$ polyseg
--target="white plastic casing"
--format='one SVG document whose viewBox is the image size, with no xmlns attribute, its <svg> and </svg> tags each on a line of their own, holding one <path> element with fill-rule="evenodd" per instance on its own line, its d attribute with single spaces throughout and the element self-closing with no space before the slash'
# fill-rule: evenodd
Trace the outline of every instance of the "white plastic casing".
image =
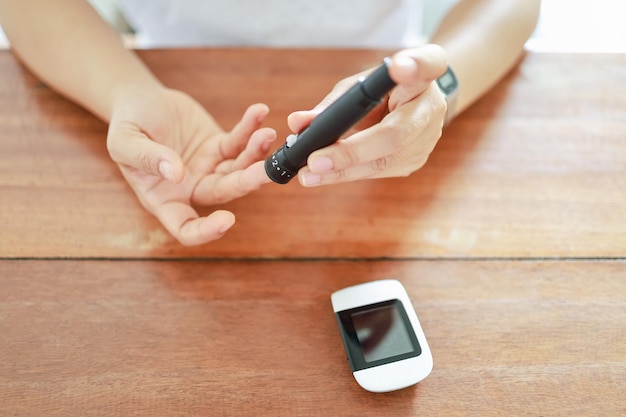
<svg viewBox="0 0 626 417">
<path fill-rule="evenodd" d="M 370 392 L 387 392 L 402 389 L 418 383 L 429 375 L 433 367 L 433 361 L 431 352 L 416 313 L 405 289 L 401 283 L 396 280 L 388 279 L 369 282 L 345 288 L 336 292 L 331 295 L 331 302 L 335 313 L 363 306 L 391 300 L 398 300 L 402 303 L 421 349 L 419 356 L 394 361 L 365 369 L 354 371 L 353 375 L 360 386 Z M 347 345 L 346 352 L 350 355 Z M 340 331 L 344 332 L 340 324 Z"/>
</svg>

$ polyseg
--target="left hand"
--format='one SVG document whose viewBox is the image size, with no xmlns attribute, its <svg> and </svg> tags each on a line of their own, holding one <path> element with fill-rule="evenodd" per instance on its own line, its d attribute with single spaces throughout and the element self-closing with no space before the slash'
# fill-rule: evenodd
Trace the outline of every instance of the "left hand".
<svg viewBox="0 0 626 417">
<path fill-rule="evenodd" d="M 220 239 L 235 222 L 234 213 L 224 210 L 216 210 L 205 216 L 199 214 L 197 208 L 217 205 L 243 196 L 270 182 L 265 172 L 263 161 L 276 134 L 273 129 L 261 127 L 270 109 L 260 103 L 250 106 L 235 127 L 231 131 L 224 130 L 198 102 L 183 92 L 165 88 L 127 88 L 119 97 L 115 103 L 110 123 L 107 141 L 109 153 L 144 207 L 158 218 L 164 227 L 181 243 L 189 246 L 202 244 Z"/>
<path fill-rule="evenodd" d="M 386 102 L 378 107 L 356 126 L 357 132 L 311 154 L 308 159 L 307 166 L 301 169 L 298 175 L 300 183 L 305 186 L 325 185 L 362 179 L 407 176 L 423 166 L 440 138 L 446 111 L 446 101 L 434 81 L 446 71 L 447 59 L 442 47 L 434 45 L 426 45 L 418 48 L 403 50 L 393 55 L 389 71 L 391 78 L 398 84 L 391 92 Z M 357 74 L 341 81 L 313 110 L 294 112 L 288 118 L 289 128 L 295 132 L 301 132 L 315 116 L 353 85 L 361 74 Z"/>
</svg>

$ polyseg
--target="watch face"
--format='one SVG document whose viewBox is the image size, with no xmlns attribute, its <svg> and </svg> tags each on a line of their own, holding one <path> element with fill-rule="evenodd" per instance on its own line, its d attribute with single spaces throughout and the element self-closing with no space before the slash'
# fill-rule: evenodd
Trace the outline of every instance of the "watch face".
<svg viewBox="0 0 626 417">
<path fill-rule="evenodd" d="M 442 76 L 437 79 L 437 83 L 439 87 L 446 96 L 449 95 L 457 89 L 458 83 L 456 78 L 452 71 L 449 68 Z"/>
</svg>

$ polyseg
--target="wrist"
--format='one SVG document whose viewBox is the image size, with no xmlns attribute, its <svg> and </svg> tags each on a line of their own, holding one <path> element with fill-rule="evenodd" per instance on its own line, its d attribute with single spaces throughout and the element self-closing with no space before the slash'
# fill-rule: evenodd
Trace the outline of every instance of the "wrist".
<svg viewBox="0 0 626 417">
<path fill-rule="evenodd" d="M 168 89 L 155 78 L 151 79 L 121 82 L 112 87 L 108 100 L 107 109 L 105 115 L 105 121 L 110 122 L 112 116 L 116 109 L 121 107 L 125 107 L 130 103 L 141 101 L 147 97 L 155 97 L 160 95 Z"/>
</svg>

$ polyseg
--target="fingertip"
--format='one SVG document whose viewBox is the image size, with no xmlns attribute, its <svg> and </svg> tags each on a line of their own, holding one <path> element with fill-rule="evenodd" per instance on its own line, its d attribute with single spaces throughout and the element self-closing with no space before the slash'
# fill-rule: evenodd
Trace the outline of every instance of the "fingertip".
<svg viewBox="0 0 626 417">
<path fill-rule="evenodd" d="M 171 162 L 170 162 L 166 160 L 161 160 L 159 163 L 158 168 L 159 172 L 163 178 L 170 181 L 174 181 L 175 178 L 174 173 L 174 168 Z"/>
<path fill-rule="evenodd" d="M 432 56 L 436 59 L 443 61 L 447 64 L 447 54 L 445 49 L 441 46 L 437 44 L 431 44 L 426 44 L 423 48 Z"/>
<path fill-rule="evenodd" d="M 179 232 L 178 238 L 181 243 L 186 246 L 194 246 L 208 243 L 221 238 L 235 223 L 235 217 L 233 213 L 225 210 L 219 210 L 203 218 L 198 218 L 190 221 L 183 225 Z"/>
<path fill-rule="evenodd" d="M 413 72 L 417 71 L 418 67 L 419 67 L 417 58 L 406 55 L 408 54 L 397 53 L 392 59 L 395 68 L 401 70 L 409 72 Z"/>
<path fill-rule="evenodd" d="M 442 46 L 435 44 L 427 44 L 419 47 L 404 49 L 399 51 L 392 56 L 392 60 L 400 59 L 401 60 L 407 58 L 414 60 L 421 63 L 428 62 L 447 62 L 447 55 L 445 50 Z"/>
<path fill-rule="evenodd" d="M 312 110 L 306 111 L 299 111 L 293 112 L 288 115 L 287 122 L 288 126 L 292 132 L 297 133 L 301 132 L 305 128 L 306 128 L 315 117 L 318 113 Z"/>
<path fill-rule="evenodd" d="M 392 64 L 389 69 L 390 77 L 398 84 L 412 84 L 420 80 L 420 74 L 419 70 L 420 66 L 417 59 L 406 54 L 398 53 L 392 57 Z"/>
<path fill-rule="evenodd" d="M 218 210 L 206 218 L 204 223 L 208 223 L 213 222 L 216 226 L 215 230 L 215 226 L 211 225 L 210 232 L 217 230 L 218 235 L 222 235 L 232 228 L 236 220 L 235 215 L 231 212 L 224 210 Z"/>
<path fill-rule="evenodd" d="M 272 182 L 265 170 L 265 161 L 258 161 L 245 169 L 241 174 L 239 178 L 240 184 L 242 189 L 248 191 L 252 191 L 257 189 L 264 185 Z"/>
<path fill-rule="evenodd" d="M 125 136 L 123 142 L 117 139 L 108 143 L 110 156 L 116 162 L 146 174 L 163 178 L 170 181 L 177 182 L 182 181 L 184 174 L 184 168 L 180 157 L 176 151 L 165 145 L 156 142 L 143 133 L 132 132 Z"/>
<path fill-rule="evenodd" d="M 263 122 L 268 115 L 270 111 L 269 107 L 264 103 L 256 103 L 248 107 L 247 113 L 250 113 L 255 120 L 259 123 Z"/>
<path fill-rule="evenodd" d="M 158 171 L 161 176 L 165 179 L 171 182 L 178 184 L 183 180 L 184 174 L 184 169 L 178 157 L 174 158 L 170 155 L 169 157 L 161 160 L 158 165 Z"/>
<path fill-rule="evenodd" d="M 298 174 L 298 179 L 300 184 L 305 187 L 313 187 L 317 186 L 321 184 L 321 179 L 322 179 L 321 175 L 313 172 L 309 170 L 302 169 Z"/>
<path fill-rule="evenodd" d="M 269 136 L 261 143 L 260 148 L 260 149 L 263 154 L 267 154 L 270 150 L 273 143 L 277 136 L 275 133 L 274 135 L 270 136 Z"/>
<path fill-rule="evenodd" d="M 334 169 L 334 163 L 332 159 L 326 155 L 322 155 L 314 154 L 308 158 L 307 165 L 311 172 L 318 173 L 316 174 L 328 172 Z"/>
<path fill-rule="evenodd" d="M 263 127 L 255 131 L 250 138 L 250 140 L 246 148 L 248 151 L 254 153 L 254 155 L 261 154 L 260 157 L 261 157 L 269 152 L 270 148 L 277 137 L 277 133 L 275 129 L 267 127 Z"/>
<path fill-rule="evenodd" d="M 267 127 L 268 128 L 264 128 L 260 129 L 256 132 L 255 133 L 262 142 L 268 142 L 270 143 L 274 141 L 277 137 L 277 133 L 275 129 Z"/>
<path fill-rule="evenodd" d="M 398 52 L 392 56 L 392 64 L 390 68 L 390 76 L 399 84 L 409 84 L 421 81 L 432 81 L 444 73 L 447 66 L 447 58 L 445 50 L 441 46 L 434 44 L 428 44 L 418 48 L 406 49 Z"/>
<path fill-rule="evenodd" d="M 267 113 L 266 114 L 270 112 L 270 109 L 268 105 L 264 103 L 261 102 L 251 105 L 257 108 L 259 112 L 263 113 Z"/>
</svg>

